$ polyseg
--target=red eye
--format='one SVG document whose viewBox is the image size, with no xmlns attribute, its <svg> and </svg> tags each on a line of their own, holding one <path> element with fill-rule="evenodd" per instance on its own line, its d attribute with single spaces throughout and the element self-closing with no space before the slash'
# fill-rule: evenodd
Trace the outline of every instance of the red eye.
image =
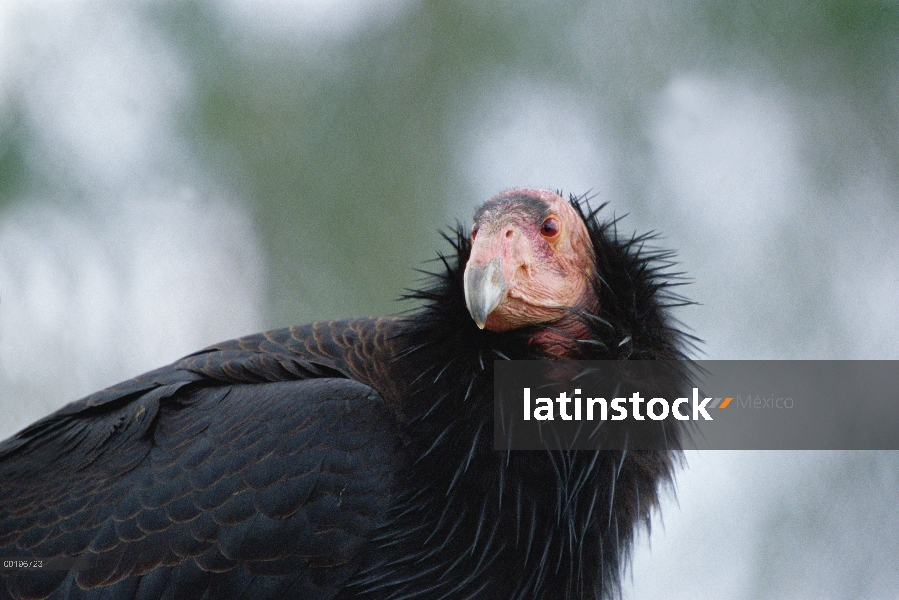
<svg viewBox="0 0 899 600">
<path fill-rule="evenodd" d="M 479 229 L 479 225 L 476 223 L 472 226 L 470 238 L 472 242 L 474 241 L 476 236 Z"/>
<path fill-rule="evenodd" d="M 548 239 L 553 239 L 557 237 L 560 232 L 560 225 L 558 220 L 554 217 L 547 217 L 541 225 L 541 234 Z"/>
</svg>

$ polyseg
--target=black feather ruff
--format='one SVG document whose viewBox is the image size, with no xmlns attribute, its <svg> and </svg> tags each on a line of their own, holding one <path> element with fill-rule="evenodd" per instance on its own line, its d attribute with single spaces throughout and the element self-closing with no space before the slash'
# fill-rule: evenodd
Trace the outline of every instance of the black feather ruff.
<svg viewBox="0 0 899 600">
<path fill-rule="evenodd" d="M 465 306 L 462 275 L 472 247 L 461 225 L 445 236 L 453 253 L 439 257 L 443 269 L 429 275 L 428 285 L 405 296 L 422 302 L 425 307 L 405 321 L 394 368 L 413 375 L 403 407 L 410 463 L 400 474 L 399 489 L 415 490 L 400 498 L 369 549 L 370 559 L 341 597 L 350 598 L 526 598 L 531 599 L 608 598 L 619 594 L 622 569 L 628 559 L 636 528 L 648 524 L 662 487 L 671 482 L 680 452 L 496 452 L 492 448 L 494 360 L 550 358 L 529 343 L 535 328 L 498 333 L 477 329 Z M 570 202 L 585 221 L 596 254 L 594 280 L 601 308 L 595 315 L 572 308 L 589 326 L 591 336 L 577 342 L 578 358 L 596 360 L 645 359 L 686 359 L 685 352 L 699 341 L 682 331 L 669 309 L 690 303 L 672 290 L 685 282 L 671 270 L 673 253 L 649 249 L 653 234 L 621 238 L 617 231 L 618 219 L 600 220 L 604 204 L 592 210 L 586 198 L 572 196 Z"/>
</svg>

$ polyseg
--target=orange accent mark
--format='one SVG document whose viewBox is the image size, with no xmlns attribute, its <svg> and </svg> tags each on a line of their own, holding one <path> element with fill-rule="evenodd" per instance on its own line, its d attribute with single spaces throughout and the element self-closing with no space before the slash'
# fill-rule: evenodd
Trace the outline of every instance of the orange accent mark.
<svg viewBox="0 0 899 600">
<path fill-rule="evenodd" d="M 725 398 L 725 399 L 719 407 L 721 409 L 723 409 L 727 407 L 732 400 L 733 398 L 731 397 L 727 397 L 729 398 Z"/>
</svg>

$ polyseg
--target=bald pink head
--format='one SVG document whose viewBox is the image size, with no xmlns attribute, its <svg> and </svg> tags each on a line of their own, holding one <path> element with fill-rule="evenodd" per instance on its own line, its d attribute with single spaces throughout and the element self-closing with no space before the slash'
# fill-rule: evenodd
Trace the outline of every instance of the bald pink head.
<svg viewBox="0 0 899 600">
<path fill-rule="evenodd" d="M 496 196 L 476 210 L 472 232 L 472 250 L 465 272 L 465 295 L 469 310 L 480 327 L 499 332 L 525 326 L 555 323 L 569 316 L 572 306 L 595 311 L 599 305 L 593 288 L 594 252 L 585 224 L 573 207 L 555 192 L 539 189 L 511 189 Z"/>
</svg>

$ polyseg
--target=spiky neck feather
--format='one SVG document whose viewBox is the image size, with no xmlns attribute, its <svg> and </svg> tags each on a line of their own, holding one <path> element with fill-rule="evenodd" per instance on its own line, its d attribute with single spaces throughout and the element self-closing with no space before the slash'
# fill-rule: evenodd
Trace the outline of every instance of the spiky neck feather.
<svg viewBox="0 0 899 600">
<path fill-rule="evenodd" d="M 594 288 L 601 307 L 595 312 L 573 306 L 570 313 L 578 328 L 533 327 L 499 333 L 478 329 L 469 317 L 465 303 L 462 277 L 471 246 L 460 226 L 448 239 L 454 255 L 440 257 L 444 269 L 432 275 L 431 285 L 409 296 L 425 302 L 423 311 L 408 321 L 399 341 L 404 350 L 397 355 L 416 376 L 408 384 L 404 409 L 412 463 L 402 476 L 416 493 L 402 499 L 379 539 L 394 557 L 365 569 L 353 589 L 375 597 L 604 598 L 617 592 L 621 566 L 628 556 L 635 527 L 649 524 L 650 511 L 656 506 L 660 487 L 670 480 L 677 455 L 669 453 L 575 452 L 497 452 L 492 449 L 493 360 L 554 359 L 562 347 L 568 359 L 681 359 L 689 337 L 679 331 L 666 309 L 687 302 L 670 291 L 670 253 L 646 251 L 644 244 L 651 235 L 618 240 L 615 220 L 601 222 L 595 217 L 602 208 L 587 210 L 583 199 L 571 198 L 572 205 L 585 221 L 595 252 Z M 526 577 L 503 577 L 510 572 L 530 574 Z"/>
<path fill-rule="evenodd" d="M 697 339 L 682 331 L 670 312 L 671 308 L 691 303 L 671 289 L 684 283 L 679 273 L 671 273 L 673 252 L 646 248 L 655 237 L 653 233 L 620 239 L 617 230 L 618 219 L 602 221 L 597 217 L 606 204 L 592 210 L 583 198 L 571 196 L 571 205 L 585 222 L 594 253 L 592 280 L 598 306 L 570 307 L 561 322 L 497 333 L 477 328 L 469 316 L 464 300 L 463 275 L 472 245 L 460 225 L 451 235 L 443 234 L 454 250 L 452 256 L 438 255 L 444 269 L 430 274 L 430 285 L 405 297 L 422 301 L 426 307 L 410 322 L 402 359 L 421 357 L 424 363 L 432 363 L 437 356 L 445 358 L 446 364 L 421 364 L 420 378 L 424 387 L 430 374 L 456 363 L 470 363 L 472 377 L 487 370 L 493 360 L 532 359 L 628 360 L 632 359 L 685 360 L 684 348 L 692 346 Z M 566 355 L 559 355 L 559 346 L 564 346 Z"/>
</svg>

